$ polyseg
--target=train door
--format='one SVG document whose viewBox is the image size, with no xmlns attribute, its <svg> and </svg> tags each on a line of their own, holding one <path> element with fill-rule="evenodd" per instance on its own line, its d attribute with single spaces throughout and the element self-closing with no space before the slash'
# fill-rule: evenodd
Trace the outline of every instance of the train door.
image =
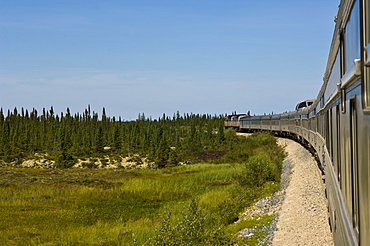
<svg viewBox="0 0 370 246">
<path fill-rule="evenodd" d="M 352 186 L 351 194 L 352 194 L 351 198 L 353 226 L 355 232 L 358 240 L 359 232 L 359 186 L 358 161 L 357 156 L 358 158 L 357 143 L 357 116 L 356 97 L 352 97 L 350 101 L 350 154 L 351 168 L 350 166 L 351 174 L 351 188 Z"/>
</svg>

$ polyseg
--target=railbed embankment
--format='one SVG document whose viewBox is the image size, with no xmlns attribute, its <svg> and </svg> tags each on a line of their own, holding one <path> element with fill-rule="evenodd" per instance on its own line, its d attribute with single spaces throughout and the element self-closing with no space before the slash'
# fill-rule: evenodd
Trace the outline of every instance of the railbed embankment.
<svg viewBox="0 0 370 246">
<path fill-rule="evenodd" d="M 281 189 L 272 196 L 260 200 L 251 208 L 246 211 L 243 215 L 249 217 L 257 215 L 272 214 L 278 214 L 275 218 L 269 225 L 264 228 L 268 235 L 264 239 L 259 245 L 271 245 L 275 246 L 288 245 L 312 245 L 316 246 L 329 245 L 334 245 L 328 219 L 329 218 L 327 200 L 325 196 L 325 184 L 317 163 L 309 152 L 299 144 L 289 139 L 279 138 L 278 143 L 284 146 L 287 155 L 283 162 L 281 181 Z M 253 235 L 248 227 L 240 232 L 240 235 L 247 238 Z"/>
<path fill-rule="evenodd" d="M 318 167 L 317 163 L 309 152 L 296 142 L 288 139 L 279 139 L 279 143 L 286 146 L 285 150 L 287 154 L 283 164 L 292 166 L 289 183 L 286 188 L 285 193 L 285 198 L 282 203 L 281 209 L 278 213 L 277 229 L 274 235 L 272 245 L 276 246 L 283 245 L 333 245 L 333 240 L 328 218 L 329 218 L 327 200 L 325 196 L 325 185 L 322 178 L 321 172 Z"/>
</svg>

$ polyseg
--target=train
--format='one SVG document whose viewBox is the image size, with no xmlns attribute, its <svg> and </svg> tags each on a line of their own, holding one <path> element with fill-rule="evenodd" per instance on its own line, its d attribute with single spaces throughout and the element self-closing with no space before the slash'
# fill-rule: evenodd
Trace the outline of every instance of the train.
<svg viewBox="0 0 370 246">
<path fill-rule="evenodd" d="M 292 138 L 313 151 L 323 171 L 328 202 L 329 220 L 335 245 L 370 245 L 370 125 L 370 0 L 341 0 L 335 18 L 335 26 L 322 86 L 316 99 L 303 101 L 297 104 L 295 110 L 278 114 L 269 114 L 253 116 L 249 114 L 228 115 L 225 119 L 225 127 L 247 132 L 268 131 L 279 136 Z"/>
</svg>

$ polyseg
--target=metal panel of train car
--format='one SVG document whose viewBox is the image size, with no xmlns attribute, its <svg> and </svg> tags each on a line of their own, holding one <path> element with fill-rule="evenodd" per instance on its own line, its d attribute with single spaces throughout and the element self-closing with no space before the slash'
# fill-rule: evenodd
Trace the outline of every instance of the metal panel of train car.
<svg viewBox="0 0 370 246">
<path fill-rule="evenodd" d="M 244 131 L 248 131 L 250 128 L 250 116 L 248 115 L 244 115 L 240 117 L 239 118 L 240 130 Z"/>
<path fill-rule="evenodd" d="M 265 116 L 261 116 L 261 130 L 270 131 L 271 129 L 271 116 L 269 115 L 263 115 Z"/>
<path fill-rule="evenodd" d="M 251 129 L 256 130 L 261 130 L 261 116 L 251 116 L 250 120 L 249 118 L 250 122 L 250 129 L 253 130 Z"/>
<path fill-rule="evenodd" d="M 273 115 L 271 118 L 271 130 L 277 133 L 280 133 L 281 132 L 280 119 L 280 115 Z"/>
</svg>

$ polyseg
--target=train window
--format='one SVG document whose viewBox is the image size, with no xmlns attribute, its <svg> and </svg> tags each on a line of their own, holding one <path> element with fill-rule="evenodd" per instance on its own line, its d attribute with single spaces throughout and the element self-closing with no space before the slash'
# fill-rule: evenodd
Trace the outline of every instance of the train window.
<svg viewBox="0 0 370 246">
<path fill-rule="evenodd" d="M 346 70 L 345 63 L 346 65 L 345 60 L 345 51 L 344 53 L 345 47 L 344 49 L 345 45 L 344 46 L 345 42 L 345 34 L 343 30 L 342 31 L 340 35 L 340 53 L 341 65 L 340 69 L 341 67 L 341 71 L 340 73 L 342 78 L 344 75 Z"/>
<path fill-rule="evenodd" d="M 338 89 L 338 82 L 341 81 L 342 76 L 341 73 L 341 57 L 340 52 L 337 52 L 335 58 L 334 63 L 332 66 L 332 67 L 329 78 L 328 77 L 327 87 L 324 93 L 325 97 L 328 98 L 329 98 L 337 93 Z M 339 84 L 340 86 L 342 85 L 340 84 Z"/>
<path fill-rule="evenodd" d="M 342 67 L 344 75 L 348 71 L 354 69 L 354 60 L 361 57 L 360 52 L 360 23 L 359 0 L 355 0 L 353 5 L 349 18 L 348 18 L 344 32 L 342 34 L 342 41 L 344 41 L 342 47 L 343 61 Z"/>
<path fill-rule="evenodd" d="M 358 236 L 359 232 L 359 203 L 358 205 L 359 197 L 359 182 L 358 178 L 359 174 L 358 172 L 357 149 L 357 115 L 356 102 L 356 98 L 351 98 L 350 103 L 350 134 L 351 154 L 350 152 L 351 160 L 351 171 L 352 179 L 351 177 L 352 182 L 351 187 L 352 185 L 352 210 L 353 226 Z"/>
<path fill-rule="evenodd" d="M 306 102 L 301 102 L 298 107 L 298 108 L 302 108 L 306 107 Z"/>
<path fill-rule="evenodd" d="M 324 95 L 322 95 L 320 102 L 320 108 L 323 108 L 325 104 Z"/>
</svg>

